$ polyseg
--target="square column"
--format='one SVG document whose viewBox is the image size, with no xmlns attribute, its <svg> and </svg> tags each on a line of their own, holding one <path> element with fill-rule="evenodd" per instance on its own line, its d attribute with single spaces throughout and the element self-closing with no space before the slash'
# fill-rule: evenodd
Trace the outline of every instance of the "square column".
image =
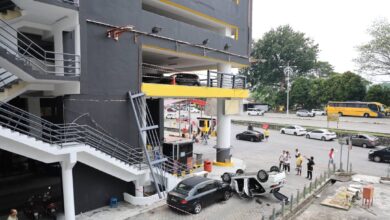
<svg viewBox="0 0 390 220">
<path fill-rule="evenodd" d="M 225 109 L 225 99 L 218 99 L 217 102 L 217 130 L 218 128 L 217 137 L 217 145 L 216 149 L 217 153 L 216 158 L 217 158 L 217 162 L 222 163 L 231 163 L 230 159 L 231 137 L 231 119 L 229 115 L 225 115 L 224 111 Z M 218 69 L 217 71 L 221 73 L 231 73 L 231 66 L 232 65 L 223 63 L 219 64 L 218 65 Z"/>
<path fill-rule="evenodd" d="M 62 178 L 63 196 L 64 204 L 65 220 L 75 220 L 75 206 L 74 197 L 73 176 L 73 168 L 75 164 L 77 161 L 77 157 L 76 153 L 69 153 L 64 160 L 60 162 L 61 164 L 62 174 Z"/>
</svg>

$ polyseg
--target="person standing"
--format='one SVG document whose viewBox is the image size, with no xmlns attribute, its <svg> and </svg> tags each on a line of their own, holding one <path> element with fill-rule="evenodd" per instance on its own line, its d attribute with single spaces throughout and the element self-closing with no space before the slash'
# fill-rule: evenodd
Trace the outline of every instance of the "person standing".
<svg viewBox="0 0 390 220">
<path fill-rule="evenodd" d="M 11 208 L 10 213 L 7 219 L 8 220 L 18 220 L 17 214 L 17 210 L 16 209 L 12 209 Z"/>
<path fill-rule="evenodd" d="M 303 159 L 300 153 L 298 153 L 298 155 L 296 157 L 296 168 L 297 174 L 295 174 L 301 176 L 302 171 L 302 167 Z"/>
<path fill-rule="evenodd" d="M 289 175 L 290 171 L 291 156 L 289 152 L 290 151 L 286 151 L 285 153 L 284 160 L 284 169 Z"/>
<path fill-rule="evenodd" d="M 308 159 L 307 168 L 307 176 L 306 178 L 310 180 L 312 180 L 313 168 L 314 164 L 315 165 L 314 161 L 314 157 L 312 156 L 309 158 L 306 157 L 307 161 Z"/>
<path fill-rule="evenodd" d="M 270 135 L 270 133 L 267 127 L 264 131 L 265 142 L 266 141 L 267 143 Z"/>
<path fill-rule="evenodd" d="M 279 158 L 279 170 L 282 170 L 282 167 L 284 170 L 284 160 L 285 152 L 283 149 L 283 151 Z"/>
<path fill-rule="evenodd" d="M 332 168 L 333 166 L 334 168 L 334 148 L 330 148 L 332 149 L 330 150 L 328 155 L 329 157 L 328 165 L 328 169 Z"/>
<path fill-rule="evenodd" d="M 298 148 L 296 148 L 295 153 L 295 158 L 298 158 L 300 156 L 300 152 L 299 152 Z"/>
</svg>

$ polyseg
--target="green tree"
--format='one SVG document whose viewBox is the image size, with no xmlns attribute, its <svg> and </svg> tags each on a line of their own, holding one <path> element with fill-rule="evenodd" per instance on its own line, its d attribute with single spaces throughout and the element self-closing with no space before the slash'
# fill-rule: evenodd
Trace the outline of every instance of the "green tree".
<svg viewBox="0 0 390 220">
<path fill-rule="evenodd" d="M 359 53 L 359 57 L 355 61 L 359 66 L 361 72 L 366 73 L 373 76 L 380 75 L 390 75 L 390 23 L 385 19 L 374 22 L 368 31 L 372 38 L 369 42 L 358 47 Z"/>
<path fill-rule="evenodd" d="M 310 95 L 311 88 L 314 80 L 302 77 L 300 77 L 295 79 L 291 87 L 290 98 L 290 105 L 293 106 L 305 108 L 309 108 L 313 107 L 313 103 L 310 101 L 312 100 Z"/>
<path fill-rule="evenodd" d="M 390 88 L 379 84 L 380 85 L 374 85 L 370 87 L 369 88 L 366 95 L 365 99 L 366 101 L 379 102 L 388 106 L 390 106 Z"/>
<path fill-rule="evenodd" d="M 304 33 L 294 31 L 288 24 L 284 26 L 281 26 L 276 29 L 272 29 L 268 32 L 264 34 L 262 38 L 253 44 L 252 57 L 257 61 L 253 63 L 250 68 L 242 73 L 248 77 L 248 80 L 252 86 L 256 88 L 256 85 L 277 85 L 283 87 L 285 84 L 285 76 L 283 72 L 283 66 L 290 65 L 295 66 L 294 71 L 295 75 L 299 76 L 303 75 L 314 68 L 316 59 L 319 51 L 318 46 L 309 38 L 305 37 Z"/>
<path fill-rule="evenodd" d="M 358 75 L 354 73 L 350 72 L 346 72 L 342 74 L 334 74 L 323 82 L 322 87 L 323 94 L 323 98 L 321 100 L 323 104 L 329 101 L 363 101 L 366 93 L 366 87 L 368 82 Z"/>
</svg>

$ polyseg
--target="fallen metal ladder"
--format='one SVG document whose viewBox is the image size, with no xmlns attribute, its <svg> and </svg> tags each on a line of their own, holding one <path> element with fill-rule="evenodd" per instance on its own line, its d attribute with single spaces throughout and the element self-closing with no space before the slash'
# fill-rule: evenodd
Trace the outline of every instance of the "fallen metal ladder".
<svg viewBox="0 0 390 220">
<path fill-rule="evenodd" d="M 154 184 L 158 194 L 159 198 L 163 198 L 163 193 L 167 186 L 166 181 L 164 169 L 163 170 L 164 162 L 168 160 L 162 156 L 161 144 L 159 138 L 158 132 L 159 126 L 154 124 L 151 114 L 147 105 L 145 95 L 142 93 L 133 93 L 129 90 L 129 95 L 132 107 L 134 113 L 138 128 L 142 141 L 142 145 L 146 158 L 147 165 L 149 166 Z M 159 185 L 163 188 L 161 190 Z"/>
</svg>

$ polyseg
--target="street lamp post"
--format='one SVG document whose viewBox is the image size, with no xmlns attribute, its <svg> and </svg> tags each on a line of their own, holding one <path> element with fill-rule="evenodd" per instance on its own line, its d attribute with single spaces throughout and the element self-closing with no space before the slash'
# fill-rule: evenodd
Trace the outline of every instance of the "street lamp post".
<svg viewBox="0 0 390 220">
<path fill-rule="evenodd" d="M 284 68 L 284 72 L 287 76 L 286 78 L 287 84 L 287 107 L 286 112 L 288 116 L 289 114 L 289 100 L 290 84 L 290 74 L 291 74 L 293 70 L 292 68 L 289 64 L 289 62 L 288 62 L 286 67 Z"/>
</svg>

